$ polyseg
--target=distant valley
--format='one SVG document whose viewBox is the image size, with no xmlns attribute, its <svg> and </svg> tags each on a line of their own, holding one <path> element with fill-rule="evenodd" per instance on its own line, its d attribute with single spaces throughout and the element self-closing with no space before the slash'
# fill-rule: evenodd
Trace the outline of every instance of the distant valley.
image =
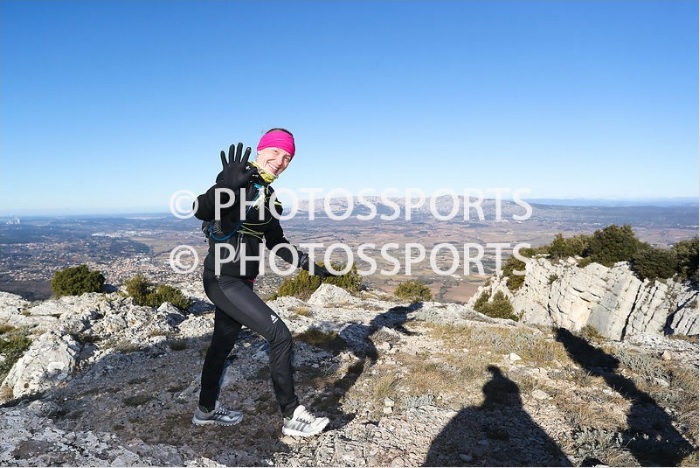
<svg viewBox="0 0 700 468">
<path fill-rule="evenodd" d="M 640 240 L 656 245 L 670 245 L 698 234 L 698 203 L 678 204 L 670 206 L 572 206 L 529 203 L 530 214 L 523 204 L 485 200 L 477 205 L 442 197 L 432 203 L 406 207 L 406 200 L 394 200 L 388 205 L 377 198 L 369 199 L 369 205 L 340 199 L 332 200 L 324 206 L 319 201 L 313 209 L 301 203 L 291 219 L 283 221 L 286 237 L 294 244 L 321 244 L 315 255 L 322 256 L 325 249 L 334 244 L 344 244 L 354 253 L 361 244 L 374 244 L 377 248 L 364 251 L 377 262 L 377 271 L 393 266 L 378 254 L 381 246 L 394 243 L 399 246 L 390 253 L 404 263 L 404 245 L 423 246 L 428 254 L 434 249 L 441 248 L 434 260 L 443 272 L 455 261 L 462 263 L 452 275 L 437 275 L 431 266 L 428 257 L 411 265 L 410 275 L 406 275 L 405 264 L 396 275 L 373 274 L 365 277 L 366 284 L 389 292 L 409 276 L 428 284 L 437 299 L 464 303 L 495 269 L 497 261 L 494 244 L 500 244 L 504 260 L 518 243 L 537 246 L 549 243 L 557 232 L 567 236 L 591 233 L 611 224 L 630 224 Z M 50 297 L 50 280 L 55 270 L 83 263 L 90 264 L 104 273 L 108 284 L 119 285 L 123 280 L 140 272 L 157 276 L 158 280 L 175 284 L 185 281 L 199 281 L 199 270 L 186 276 L 172 272 L 168 263 L 171 250 L 179 245 L 190 245 L 198 251 L 200 264 L 206 254 L 206 244 L 196 218 L 179 219 L 169 213 L 137 216 L 27 217 L 0 219 L 0 290 L 19 294 L 32 301 Z M 484 248 L 482 256 L 465 267 L 465 245 Z M 271 292 L 282 279 L 273 274 L 267 274 L 259 283 L 264 291 Z M 347 260 L 346 253 L 337 248 L 331 259 L 342 263 Z M 452 258 L 446 244 L 451 244 L 461 257 Z M 361 259 L 354 256 L 358 268 L 364 268 Z M 415 247 L 408 253 L 418 255 Z"/>
</svg>

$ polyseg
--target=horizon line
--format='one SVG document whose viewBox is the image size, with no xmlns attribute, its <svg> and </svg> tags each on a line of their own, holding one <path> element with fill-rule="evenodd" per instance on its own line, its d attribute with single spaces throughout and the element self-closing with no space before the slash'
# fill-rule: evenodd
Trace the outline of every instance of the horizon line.
<svg viewBox="0 0 700 468">
<path fill-rule="evenodd" d="M 535 203 L 542 202 L 548 204 L 571 206 L 603 206 L 611 208 L 616 207 L 632 207 L 655 206 L 660 207 L 659 203 L 684 203 L 690 205 L 700 205 L 700 198 L 689 196 L 672 196 L 670 197 L 644 197 L 634 198 L 612 197 L 605 198 L 569 197 L 553 197 L 521 198 L 522 201 Z M 140 209 L 117 211 L 93 211 L 89 209 L 71 212 L 67 211 L 33 209 L 19 210 L 14 213 L 0 213 L 0 219 L 10 219 L 22 217 L 54 217 L 87 216 L 105 217 L 114 216 L 152 216 L 173 214 L 166 208 L 144 208 Z M 387 197 L 391 200 L 405 199 L 401 197 Z M 512 202 L 512 200 L 505 198 L 501 201 Z M 496 200 L 493 198 L 484 198 L 483 200 Z M 654 203 L 657 205 L 643 205 L 646 203 Z M 366 198 L 379 198 L 377 195 Z M 620 203 L 619 206 L 613 203 Z M 343 197 L 333 197 L 339 199 Z"/>
</svg>

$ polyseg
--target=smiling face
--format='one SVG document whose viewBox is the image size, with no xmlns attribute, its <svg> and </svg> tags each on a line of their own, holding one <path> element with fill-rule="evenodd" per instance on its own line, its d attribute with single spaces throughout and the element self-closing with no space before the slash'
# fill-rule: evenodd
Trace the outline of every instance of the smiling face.
<svg viewBox="0 0 700 468">
<path fill-rule="evenodd" d="M 288 166 L 292 158 L 292 157 L 289 153 L 282 149 L 274 147 L 271 147 L 260 150 L 257 155 L 256 161 L 260 167 L 261 167 L 266 171 L 278 177 Z"/>
</svg>

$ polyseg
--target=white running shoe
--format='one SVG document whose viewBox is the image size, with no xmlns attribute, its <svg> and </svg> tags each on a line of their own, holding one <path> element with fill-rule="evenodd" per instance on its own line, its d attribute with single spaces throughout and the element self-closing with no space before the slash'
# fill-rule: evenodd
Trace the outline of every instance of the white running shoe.
<svg viewBox="0 0 700 468">
<path fill-rule="evenodd" d="M 289 436 L 302 437 L 312 436 L 321 432 L 329 422 L 329 419 L 325 417 L 316 417 L 307 411 L 303 405 L 299 405 L 295 410 L 291 418 L 284 418 L 282 433 Z"/>
<path fill-rule="evenodd" d="M 193 424 L 199 425 L 216 424 L 226 426 L 231 426 L 239 423 L 243 418 L 243 413 L 237 411 L 229 410 L 224 407 L 217 404 L 217 408 L 213 411 L 207 412 L 202 411 L 199 406 L 196 410 L 192 419 Z"/>
</svg>

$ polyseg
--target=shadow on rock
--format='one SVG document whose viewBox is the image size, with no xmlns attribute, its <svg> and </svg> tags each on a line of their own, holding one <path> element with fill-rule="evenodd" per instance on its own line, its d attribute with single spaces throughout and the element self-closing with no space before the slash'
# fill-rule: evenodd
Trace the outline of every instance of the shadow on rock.
<svg viewBox="0 0 700 468">
<path fill-rule="evenodd" d="M 573 334 L 565 329 L 559 328 L 555 339 L 563 344 L 572 359 L 593 375 L 602 377 L 611 389 L 617 392 L 632 404 L 627 416 L 628 428 L 623 434 L 623 444 L 642 466 L 676 466 L 693 451 L 693 448 L 673 426 L 670 416 L 656 402 L 650 395 L 638 389 L 634 381 L 618 373 L 619 359 L 590 344 L 584 339 Z"/>
<path fill-rule="evenodd" d="M 524 409 L 517 384 L 505 376 L 497 366 L 490 366 L 486 369 L 491 373 L 491 379 L 483 386 L 484 400 L 483 405 L 463 409 L 449 422 L 432 442 L 423 466 L 571 466 L 570 462 L 553 439 L 536 423 Z"/>
<path fill-rule="evenodd" d="M 401 335 L 412 335 L 413 333 L 405 328 L 404 324 L 408 321 L 408 314 L 421 308 L 423 303 L 415 303 L 407 307 L 403 306 L 394 307 L 374 317 L 368 325 L 362 324 L 350 324 L 341 330 L 340 335 L 345 346 L 336 352 L 350 351 L 359 359 L 350 366 L 344 376 L 332 382 L 333 392 L 332 398 L 314 403 L 326 407 L 331 420 L 330 428 L 337 429 L 344 426 L 354 419 L 355 414 L 347 414 L 342 411 L 340 402 L 344 396 L 355 384 L 362 374 L 378 361 L 379 353 L 376 343 L 381 342 L 380 346 L 384 346 L 389 350 L 393 344 L 399 341 Z"/>
</svg>

